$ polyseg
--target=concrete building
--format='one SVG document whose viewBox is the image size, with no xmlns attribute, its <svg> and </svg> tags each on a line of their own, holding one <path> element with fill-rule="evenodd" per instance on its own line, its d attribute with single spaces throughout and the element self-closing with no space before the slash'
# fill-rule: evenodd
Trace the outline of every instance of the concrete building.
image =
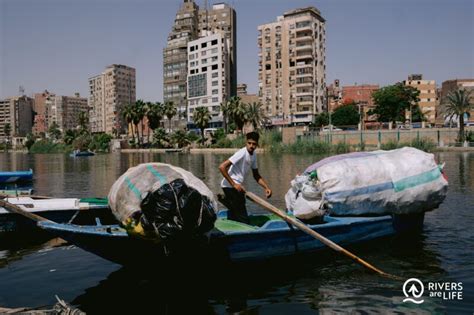
<svg viewBox="0 0 474 315">
<path fill-rule="evenodd" d="M 405 85 L 413 87 L 419 90 L 420 92 L 419 98 L 420 100 L 418 104 L 421 111 L 429 124 L 435 124 L 436 118 L 436 110 L 439 102 L 438 101 L 436 89 L 436 84 L 434 80 L 423 80 L 422 74 L 413 74 L 408 76 L 408 80 L 404 81 Z"/>
<path fill-rule="evenodd" d="M 470 99 L 472 104 L 474 101 L 474 79 L 455 79 L 451 80 L 443 81 L 440 91 L 439 99 L 441 107 L 439 106 L 437 118 L 437 124 L 444 124 L 444 114 L 442 109 L 445 101 L 448 94 L 455 91 L 459 89 L 464 89 L 472 91 Z M 474 110 L 470 112 L 470 116 L 469 120 L 474 122 Z"/>
<path fill-rule="evenodd" d="M 167 45 L 163 51 L 163 97 L 165 102 L 172 101 L 177 108 L 179 114 L 188 113 L 187 87 L 188 63 L 187 57 L 188 42 L 198 39 L 201 36 L 207 36 L 209 31 L 214 33 L 219 31 L 228 42 L 228 51 L 230 58 L 229 70 L 230 82 L 230 91 L 231 95 L 235 95 L 237 78 L 236 73 L 236 15 L 235 10 L 226 4 L 216 4 L 209 10 L 206 8 L 202 9 L 192 0 L 184 0 L 176 15 L 172 29 L 168 36 Z M 179 125 L 179 122 L 175 121 L 175 126 Z"/>
<path fill-rule="evenodd" d="M 48 129 L 49 124 L 48 119 L 48 115 L 46 103 L 53 97 L 56 95 L 46 90 L 41 93 L 34 93 L 34 102 L 33 111 L 35 112 L 34 117 L 33 130 L 33 134 L 38 135 L 41 133 L 46 133 Z"/>
<path fill-rule="evenodd" d="M 343 86 L 342 89 L 342 104 L 356 103 L 360 112 L 363 123 L 374 122 L 376 121 L 376 115 L 368 115 L 368 112 L 376 107 L 372 98 L 372 94 L 379 89 L 379 85 L 361 84 L 363 85 Z"/>
<path fill-rule="evenodd" d="M 315 115 L 326 109 L 325 56 L 325 20 L 321 15 L 320 11 L 313 7 L 292 10 L 277 18 L 276 22 L 266 24 L 258 26 L 259 70 L 259 96 L 268 117 L 270 117 L 274 125 L 287 125 L 293 123 L 303 123 L 307 124 L 313 121 Z"/>
<path fill-rule="evenodd" d="M 135 69 L 124 65 L 114 64 L 109 66 L 99 75 L 89 78 L 89 106 L 90 110 L 89 117 L 90 127 L 92 132 L 104 132 L 110 134 L 115 132 L 122 133 L 126 132 L 126 122 L 124 122 L 121 113 L 122 109 L 129 104 L 135 103 L 136 99 L 136 73 Z"/>
<path fill-rule="evenodd" d="M 188 42 L 188 89 L 187 93 L 188 97 L 188 123 L 193 123 L 193 113 L 195 108 L 204 106 L 208 108 L 212 118 L 210 122 L 210 127 L 221 127 L 223 123 L 223 118 L 219 105 L 230 97 L 230 61 L 228 49 L 228 41 L 221 33 L 217 33 L 192 41 Z"/>
<path fill-rule="evenodd" d="M 0 101 L 0 138 L 5 138 L 4 128 L 6 124 L 10 124 L 11 131 L 10 134 L 11 137 L 25 137 L 28 133 L 32 132 L 33 120 L 33 107 L 34 99 L 26 96 L 18 96 L 14 97 L 11 97 Z"/>
<path fill-rule="evenodd" d="M 54 96 L 50 98 L 47 102 L 47 114 L 48 112 L 47 120 L 49 123 L 48 127 L 53 121 L 57 123 L 62 133 L 69 129 L 76 129 L 78 125 L 78 118 L 80 113 L 84 112 L 88 114 L 89 110 L 88 102 L 87 98 L 81 97 L 79 93 L 75 93 L 75 96 Z"/>
<path fill-rule="evenodd" d="M 260 102 L 258 95 L 254 94 L 248 94 L 247 89 L 247 85 L 245 84 L 238 84 L 237 87 L 237 96 L 241 98 L 241 102 L 248 104 L 256 103 Z"/>
</svg>

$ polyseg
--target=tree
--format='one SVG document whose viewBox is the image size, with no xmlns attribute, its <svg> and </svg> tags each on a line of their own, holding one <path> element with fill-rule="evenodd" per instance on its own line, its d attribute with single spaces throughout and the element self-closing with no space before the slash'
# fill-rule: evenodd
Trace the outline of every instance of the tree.
<svg viewBox="0 0 474 315">
<path fill-rule="evenodd" d="M 266 116 L 263 109 L 263 104 L 259 102 L 252 102 L 254 103 L 247 104 L 246 109 L 247 107 L 247 113 L 246 117 L 248 122 L 252 124 L 255 131 L 263 124 L 266 118 Z"/>
<path fill-rule="evenodd" d="M 472 90 L 458 89 L 458 90 L 448 93 L 447 97 L 443 101 L 444 112 L 451 121 L 455 115 L 459 120 L 459 131 L 458 140 L 463 143 L 465 139 L 464 128 L 464 116 L 465 114 L 469 117 L 471 110 L 474 110 L 474 104 L 471 100 L 471 96 Z"/>
<path fill-rule="evenodd" d="M 135 142 L 135 137 L 133 127 L 133 123 L 132 125 L 134 113 L 133 110 L 133 106 L 132 104 L 128 104 L 122 108 L 121 114 L 123 119 L 127 122 L 127 137 L 129 133 L 129 129 L 130 125 L 132 128 L 132 132 L 133 142 Z"/>
<path fill-rule="evenodd" d="M 355 105 L 354 103 L 351 104 L 342 106 L 337 108 L 334 112 L 331 117 L 331 121 L 333 125 L 338 126 L 357 125 L 360 121 L 360 116 L 358 110 Z"/>
<path fill-rule="evenodd" d="M 155 129 L 159 127 L 164 114 L 164 112 L 163 105 L 159 102 L 155 102 L 157 103 L 149 103 L 147 107 L 146 115 L 148 122 L 148 127 L 154 132 Z"/>
<path fill-rule="evenodd" d="M 75 130 L 67 129 L 69 130 L 66 130 L 63 136 L 63 139 L 64 143 L 69 145 L 73 143 L 73 142 L 76 138 L 78 136 L 78 132 Z M 80 132 L 79 130 L 79 134 L 81 134 Z"/>
<path fill-rule="evenodd" d="M 220 109 L 223 115 L 223 118 L 224 130 L 226 134 L 228 133 L 229 117 L 232 108 L 232 104 L 230 100 L 226 100 L 220 104 Z"/>
<path fill-rule="evenodd" d="M 80 112 L 77 120 L 78 124 L 79 134 L 88 134 L 89 132 L 88 128 L 89 122 L 88 112 Z"/>
<path fill-rule="evenodd" d="M 321 127 L 329 124 L 329 116 L 327 112 L 323 112 L 315 116 L 314 121 L 314 125 L 317 127 Z"/>
<path fill-rule="evenodd" d="M 247 114 L 248 112 L 246 104 L 245 104 L 241 102 L 241 98 L 237 96 L 233 96 L 230 100 L 231 105 L 230 114 L 229 112 L 230 119 L 234 122 L 237 127 L 238 130 L 242 130 L 247 120 Z"/>
<path fill-rule="evenodd" d="M 169 122 L 169 132 L 171 132 L 171 119 L 177 114 L 177 110 L 172 101 L 169 101 L 164 104 L 164 115 L 168 118 Z"/>
<path fill-rule="evenodd" d="M 154 130 L 153 134 L 153 138 L 152 143 L 154 146 L 161 147 L 167 147 L 169 143 L 169 139 L 167 135 L 165 130 L 162 128 L 158 128 Z"/>
<path fill-rule="evenodd" d="M 8 148 L 10 139 L 11 131 L 11 127 L 10 123 L 6 123 L 4 126 L 5 142 L 5 151 L 8 152 Z"/>
<path fill-rule="evenodd" d="M 426 119 L 419 105 L 417 105 L 412 107 L 411 115 L 412 117 L 412 122 L 419 122 L 426 121 Z"/>
<path fill-rule="evenodd" d="M 135 102 L 135 103 L 133 107 L 133 118 L 132 120 L 136 130 L 137 134 L 138 143 L 142 145 L 142 140 L 140 137 L 138 126 L 139 123 L 142 122 L 142 138 L 143 136 L 143 119 L 145 116 L 145 112 L 146 110 L 144 101 L 140 99 Z"/>
<path fill-rule="evenodd" d="M 194 111 L 193 116 L 193 120 L 197 127 L 201 130 L 202 143 L 203 145 L 205 140 L 204 135 L 204 130 L 208 125 L 208 124 L 211 119 L 211 115 L 207 107 L 196 107 Z"/>
<path fill-rule="evenodd" d="M 54 120 L 53 122 L 50 126 L 48 130 L 48 132 L 50 136 L 53 140 L 57 140 L 59 139 L 61 135 L 61 130 L 60 132 L 59 126 Z"/>
<path fill-rule="evenodd" d="M 417 89 L 399 82 L 394 85 L 387 86 L 375 91 L 372 95 L 375 104 L 375 108 L 367 113 L 370 115 L 376 114 L 379 122 L 385 122 L 390 121 L 395 123 L 397 121 L 405 121 L 405 111 L 410 110 L 412 105 L 417 105 L 419 99 L 418 97 L 420 93 Z"/>
<path fill-rule="evenodd" d="M 28 133 L 26 136 L 25 146 L 29 151 L 31 147 L 32 147 L 36 140 L 35 136 L 31 133 Z"/>
<path fill-rule="evenodd" d="M 171 139 L 173 143 L 177 144 L 179 148 L 181 148 L 186 146 L 191 143 L 186 133 L 182 130 L 177 130 L 171 135 Z"/>
</svg>

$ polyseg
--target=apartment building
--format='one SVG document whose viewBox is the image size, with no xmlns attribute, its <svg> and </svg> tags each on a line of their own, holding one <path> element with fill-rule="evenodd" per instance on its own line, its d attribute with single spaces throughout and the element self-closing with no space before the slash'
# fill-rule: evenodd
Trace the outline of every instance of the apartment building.
<svg viewBox="0 0 474 315">
<path fill-rule="evenodd" d="M 188 97 L 188 123 L 193 123 L 193 113 L 195 108 L 206 106 L 211 114 L 210 127 L 222 127 L 223 123 L 223 117 L 220 108 L 220 104 L 229 98 L 230 92 L 230 58 L 228 48 L 228 40 L 221 32 L 188 42 L 188 89 L 187 93 Z"/>
<path fill-rule="evenodd" d="M 38 135 L 41 133 L 46 133 L 48 129 L 49 124 L 48 119 L 48 115 L 46 103 L 53 97 L 56 95 L 46 90 L 41 93 L 34 93 L 34 103 L 33 110 L 35 113 L 34 118 L 33 129 L 33 134 Z"/>
<path fill-rule="evenodd" d="M 114 64 L 109 66 L 99 75 L 89 78 L 89 106 L 90 110 L 89 117 L 90 127 L 92 132 L 104 132 L 109 134 L 118 133 L 124 133 L 126 130 L 126 124 L 123 120 L 121 113 L 124 106 L 135 103 L 136 99 L 136 72 L 134 68 L 118 64 Z"/>
<path fill-rule="evenodd" d="M 228 43 L 227 51 L 230 57 L 229 71 L 230 81 L 230 94 L 235 96 L 237 79 L 236 62 L 236 17 L 235 10 L 226 4 L 214 4 L 211 9 L 200 9 L 198 5 L 192 0 L 184 0 L 176 15 L 172 29 L 168 36 L 167 45 L 163 51 L 163 97 L 165 102 L 172 101 L 180 114 L 189 112 L 187 108 L 188 102 L 187 98 L 188 54 L 188 42 L 193 41 L 202 36 L 207 36 L 210 32 L 214 33 L 218 32 L 222 34 Z M 178 125 L 177 120 L 174 125 Z"/>
<path fill-rule="evenodd" d="M 55 96 L 51 97 L 47 102 L 47 121 L 49 122 L 49 126 L 52 122 L 56 122 L 62 133 L 69 129 L 76 129 L 78 125 L 78 118 L 80 113 L 84 112 L 88 114 L 89 110 L 88 101 L 86 97 L 80 97 L 80 93 L 75 93 L 75 96 Z"/>
<path fill-rule="evenodd" d="M 315 115 L 326 109 L 325 42 L 325 20 L 318 9 L 310 7 L 287 11 L 274 22 L 258 26 L 259 68 L 259 96 L 268 117 L 270 117 L 273 125 L 285 125 L 293 123 L 302 123 L 307 124 L 313 121 Z"/>
<path fill-rule="evenodd" d="M 258 103 L 260 102 L 258 95 L 254 94 L 249 94 L 247 91 L 247 84 L 238 84 L 237 87 L 237 96 L 240 97 L 241 101 L 242 102 L 247 104 Z"/>
<path fill-rule="evenodd" d="M 14 97 L 11 97 L 0 101 L 0 139 L 5 137 L 4 129 L 6 124 L 10 124 L 11 131 L 9 136 L 23 137 L 32 131 L 33 119 L 33 107 L 34 99 L 26 96 L 18 96 Z"/>
<path fill-rule="evenodd" d="M 421 111 L 429 124 L 435 124 L 436 118 L 436 111 L 438 104 L 437 91 L 436 84 L 434 80 L 423 80 L 422 74 L 413 74 L 408 76 L 408 80 L 404 81 L 404 84 L 416 88 L 420 92 L 418 105 L 419 105 Z"/>
</svg>

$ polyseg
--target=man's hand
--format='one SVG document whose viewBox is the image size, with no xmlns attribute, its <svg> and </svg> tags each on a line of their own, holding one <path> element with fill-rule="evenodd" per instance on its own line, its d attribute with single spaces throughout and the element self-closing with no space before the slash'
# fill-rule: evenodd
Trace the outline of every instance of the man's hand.
<svg viewBox="0 0 474 315">
<path fill-rule="evenodd" d="M 272 194 L 272 190 L 270 188 L 266 188 L 265 191 L 266 197 L 269 198 L 270 198 Z"/>
<path fill-rule="evenodd" d="M 243 186 L 239 184 L 236 184 L 233 186 L 237 191 L 245 193 L 246 192 L 244 187 Z"/>
</svg>

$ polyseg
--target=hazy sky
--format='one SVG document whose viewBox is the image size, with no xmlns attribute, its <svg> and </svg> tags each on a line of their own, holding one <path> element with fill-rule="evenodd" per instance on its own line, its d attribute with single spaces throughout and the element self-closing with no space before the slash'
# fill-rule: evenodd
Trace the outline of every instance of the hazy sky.
<svg viewBox="0 0 474 315">
<path fill-rule="evenodd" d="M 439 86 L 443 80 L 458 78 L 474 78 L 474 0 L 246 0 L 228 1 L 237 11 L 238 71 L 238 83 L 247 83 L 249 92 L 256 92 L 258 84 L 257 77 L 258 68 L 257 25 L 275 21 L 277 16 L 288 10 L 300 7 L 316 6 L 326 20 L 326 42 L 327 84 L 339 78 L 342 85 L 369 83 L 387 85 L 406 79 L 407 75 L 414 73 L 422 73 L 425 79 L 434 79 Z M 21 84 L 28 96 L 46 89 L 59 95 L 71 95 L 79 91 L 83 97 L 88 95 L 88 78 L 101 73 L 108 64 L 119 63 L 136 68 L 137 80 L 137 97 L 149 101 L 162 101 L 162 53 L 176 13 L 183 0 L 0 0 L 0 98 L 17 95 Z M 204 0 L 197 0 L 197 4 L 204 7 Z"/>
</svg>

